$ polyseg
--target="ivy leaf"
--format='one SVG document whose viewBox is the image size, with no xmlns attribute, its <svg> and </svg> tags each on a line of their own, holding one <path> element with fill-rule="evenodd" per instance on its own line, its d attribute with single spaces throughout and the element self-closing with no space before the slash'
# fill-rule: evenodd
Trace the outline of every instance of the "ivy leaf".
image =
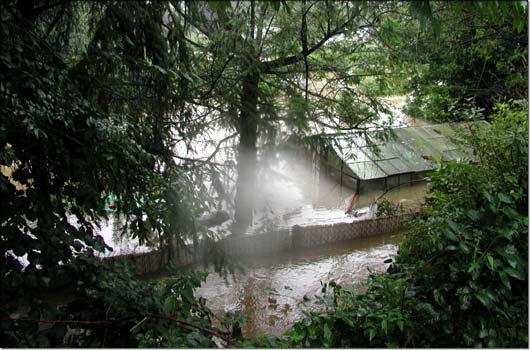
<svg viewBox="0 0 530 350">
<path fill-rule="evenodd" d="M 505 268 L 504 271 L 506 274 L 517 279 L 521 280 L 525 280 L 525 275 L 524 271 L 521 270 L 523 269 Z"/>
<path fill-rule="evenodd" d="M 498 196 L 499 200 L 504 203 L 509 204 L 513 203 L 513 201 L 511 197 L 503 193 L 499 193 Z"/>
<path fill-rule="evenodd" d="M 511 290 L 511 285 L 508 277 L 504 271 L 500 271 L 499 274 L 499 276 L 503 284 L 510 290 Z"/>
</svg>

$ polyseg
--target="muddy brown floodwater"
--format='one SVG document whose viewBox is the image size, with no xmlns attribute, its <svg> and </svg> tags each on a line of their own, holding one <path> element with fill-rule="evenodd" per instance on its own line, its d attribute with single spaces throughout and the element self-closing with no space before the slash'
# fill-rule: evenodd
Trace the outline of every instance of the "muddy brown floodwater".
<svg viewBox="0 0 530 350">
<path fill-rule="evenodd" d="M 208 306 L 218 318 L 228 312 L 240 312 L 249 319 L 241 327 L 246 338 L 258 335 L 272 335 L 279 336 L 292 327 L 295 321 L 303 317 L 303 310 L 314 310 L 319 308 L 316 297 L 321 295 L 322 283 L 333 281 L 344 286 L 353 284 L 361 288 L 371 272 L 378 273 L 384 272 L 390 264 L 383 262 L 395 255 L 403 235 L 398 233 L 334 243 L 322 246 L 292 250 L 265 256 L 246 258 L 239 261 L 245 268 L 245 273 L 237 273 L 226 282 L 221 276 L 211 270 L 206 281 L 196 294 L 205 298 Z M 406 183 L 406 178 L 401 179 L 401 186 L 383 193 L 382 185 L 367 186 L 361 191 L 358 203 L 360 217 L 345 216 L 344 210 L 354 190 L 324 176 L 315 176 L 318 172 L 312 157 L 295 147 L 278 152 L 259 172 L 259 180 L 254 193 L 255 199 L 254 221 L 247 233 L 251 234 L 299 225 L 319 225 L 367 219 L 371 214 L 369 208 L 381 195 L 396 203 L 400 203 L 408 209 L 417 209 L 426 198 L 429 183 Z M 410 119 L 401 113 L 402 122 L 406 125 L 421 125 L 422 121 Z M 405 101 L 403 97 L 393 97 L 397 107 L 401 108 Z M 219 318 L 214 323 L 220 326 Z"/>
<path fill-rule="evenodd" d="M 245 273 L 237 273 L 225 283 L 224 279 L 214 272 L 211 272 L 202 287 L 197 291 L 197 295 L 205 298 L 208 306 L 218 318 L 227 312 L 240 312 L 247 316 L 249 320 L 242 326 L 243 334 L 248 337 L 265 334 L 279 336 L 289 329 L 295 321 L 303 316 L 303 310 L 319 308 L 315 295 L 321 295 L 321 283 L 333 281 L 344 286 L 353 284 L 360 285 L 365 282 L 371 272 L 381 273 L 385 271 L 389 264 L 383 262 L 396 254 L 398 244 L 403 236 L 399 233 L 359 239 L 316 247 L 300 249 L 278 253 L 273 255 L 244 259 L 239 261 L 246 269 Z M 219 326 L 218 321 L 214 322 Z"/>
</svg>

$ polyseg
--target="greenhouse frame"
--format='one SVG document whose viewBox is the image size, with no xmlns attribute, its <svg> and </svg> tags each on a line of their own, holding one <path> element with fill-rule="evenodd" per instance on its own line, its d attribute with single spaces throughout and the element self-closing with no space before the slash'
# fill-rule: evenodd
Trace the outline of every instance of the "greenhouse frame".
<svg viewBox="0 0 530 350">
<path fill-rule="evenodd" d="M 327 138 L 321 157 L 321 168 L 326 175 L 338 181 L 345 186 L 354 188 L 359 194 L 365 185 L 381 185 L 385 188 L 392 186 L 399 186 L 403 183 L 411 183 L 422 180 L 428 172 L 433 170 L 437 161 L 472 159 L 474 155 L 462 148 L 459 140 L 463 134 L 475 128 L 481 128 L 489 124 L 485 121 L 475 121 L 404 127 L 392 129 L 364 131 L 351 135 Z"/>
</svg>

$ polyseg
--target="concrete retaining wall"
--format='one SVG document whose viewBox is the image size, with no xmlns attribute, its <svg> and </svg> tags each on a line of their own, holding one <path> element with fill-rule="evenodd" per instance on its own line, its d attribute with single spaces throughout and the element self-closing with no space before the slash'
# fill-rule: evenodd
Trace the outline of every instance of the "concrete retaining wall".
<svg viewBox="0 0 530 350">
<path fill-rule="evenodd" d="M 291 231 L 287 229 L 250 236 L 229 237 L 219 242 L 219 247 L 229 256 L 261 255 L 303 247 L 312 247 L 328 243 L 396 232 L 404 228 L 403 216 L 398 217 L 386 217 L 355 221 L 351 223 L 339 223 L 331 225 L 299 226 L 294 226 Z M 144 253 L 124 255 L 103 258 L 110 263 L 127 260 L 135 267 L 137 273 L 142 274 L 154 273 L 160 271 L 168 262 L 167 250 Z M 196 262 L 191 249 L 185 249 L 180 247 L 171 259 L 176 266 L 185 266 Z"/>
<path fill-rule="evenodd" d="M 254 235 L 249 235 L 237 237 L 231 236 L 219 242 L 220 246 L 226 254 L 232 256 L 257 255 L 270 253 L 288 250 L 292 248 L 292 241 L 289 229 L 282 230 L 266 233 Z"/>
<path fill-rule="evenodd" d="M 353 239 L 394 232 L 404 228 L 404 222 L 403 217 L 383 217 L 371 219 L 356 221 L 352 223 L 341 223 L 330 225 L 302 226 L 294 226 L 292 229 L 292 236 L 293 248 L 318 246 L 323 244 L 340 241 Z"/>
<path fill-rule="evenodd" d="M 161 250 L 142 253 L 137 253 L 113 256 L 102 258 L 107 263 L 112 264 L 116 262 L 122 262 L 126 261 L 130 263 L 138 274 L 142 275 L 159 272 L 167 265 L 169 260 L 168 258 L 167 249 Z M 180 247 L 175 251 L 175 255 L 172 259 L 177 267 L 186 266 L 195 262 L 192 252 Z"/>
</svg>

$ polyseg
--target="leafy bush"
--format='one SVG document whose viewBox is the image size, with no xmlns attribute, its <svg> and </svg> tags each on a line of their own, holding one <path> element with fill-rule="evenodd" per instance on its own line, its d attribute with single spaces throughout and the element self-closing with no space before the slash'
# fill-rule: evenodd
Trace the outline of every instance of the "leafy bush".
<svg viewBox="0 0 530 350">
<path fill-rule="evenodd" d="M 395 216 L 403 213 L 404 209 L 402 205 L 398 203 L 398 204 L 394 203 L 390 200 L 386 198 L 381 198 L 377 203 L 376 217 L 393 216 Z"/>
<path fill-rule="evenodd" d="M 403 42 L 403 54 L 407 67 L 411 69 L 411 78 L 408 85 L 413 97 L 406 110 L 410 115 L 438 121 L 449 121 L 457 119 L 467 119 L 463 111 L 469 110 L 471 106 L 485 111 L 486 116 L 492 114 L 495 103 L 499 98 L 511 98 L 524 99 L 527 95 L 528 20 L 528 7 L 518 1 L 494 2 L 469 2 L 462 2 L 413 2 L 419 6 L 433 7 L 431 19 L 444 25 L 437 27 L 433 24 L 433 30 L 418 32 L 418 28 L 403 26 L 408 29 L 401 33 L 402 37 L 418 35 L 415 39 Z"/>
<path fill-rule="evenodd" d="M 116 194 L 128 217 L 128 231 L 142 243 L 149 239 L 150 231 L 162 234 L 165 246 L 172 239 L 184 239 L 193 234 L 190 220 L 203 205 L 200 196 L 195 196 L 190 171 L 178 167 L 172 157 L 171 134 L 159 131 L 161 107 L 152 103 L 152 96 L 173 95 L 165 75 L 158 69 L 145 67 L 147 61 L 168 50 L 154 36 L 146 36 L 148 48 L 117 54 L 124 47 L 115 43 L 125 38 L 116 28 L 131 33 L 140 31 L 123 25 L 126 20 L 137 24 L 144 34 L 155 27 L 146 25 L 131 15 L 141 13 L 143 21 L 157 11 L 156 4 L 145 9 L 140 2 L 120 2 L 109 5 L 102 20 L 97 3 L 57 3 L 41 6 L 36 2 L 8 0 L 0 4 L 0 111 L 0 230 L 0 347 L 115 346 L 213 346 L 211 334 L 177 322 L 175 318 L 209 330 L 210 322 L 203 300 L 194 298 L 192 292 L 201 280 L 193 277 L 153 284 L 142 281 L 126 266 L 107 267 L 94 257 L 94 250 L 102 252 L 107 248 L 101 236 L 97 236 L 97 225 L 106 216 L 103 199 L 110 193 Z M 98 21 L 96 33 L 80 40 L 91 48 L 76 59 L 67 49 L 72 27 L 80 19 Z M 65 30 L 63 39 L 56 38 L 60 28 Z M 135 96 L 125 101 L 122 96 Z M 136 41 L 135 48 L 144 47 Z"/>
<path fill-rule="evenodd" d="M 42 299 L 48 302 L 31 303 L 14 318 L 1 320 L 1 330 L 2 346 L 17 347 L 176 347 L 215 347 L 213 335 L 226 336 L 211 324 L 211 312 L 205 305 L 205 299 L 195 297 L 194 291 L 206 277 L 206 273 L 181 273 L 175 277 L 149 282 L 139 279 L 128 265 L 119 263 L 110 265 L 86 256 L 82 256 L 61 271 L 67 290 L 62 292 L 57 290 Z M 69 296 L 64 300 L 53 302 L 52 294 L 58 294 L 64 297 L 64 292 Z"/>
</svg>

